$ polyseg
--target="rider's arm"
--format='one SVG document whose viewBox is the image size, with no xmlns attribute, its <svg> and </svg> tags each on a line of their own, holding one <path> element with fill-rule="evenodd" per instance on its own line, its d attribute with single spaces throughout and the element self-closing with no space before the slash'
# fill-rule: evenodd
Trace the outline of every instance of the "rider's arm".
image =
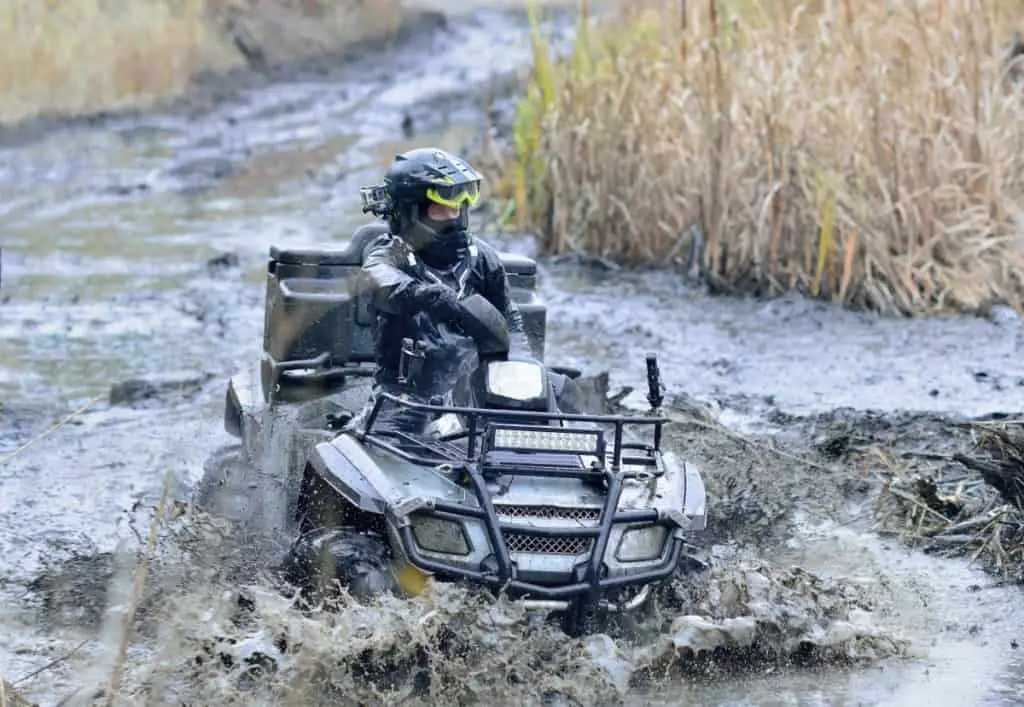
<svg viewBox="0 0 1024 707">
<path fill-rule="evenodd" d="M 511 296 L 511 290 L 506 271 L 495 251 L 488 249 L 484 261 L 484 290 L 481 294 L 506 316 L 513 351 L 528 355 L 532 355 L 528 340 L 525 334 L 521 312 Z"/>
<path fill-rule="evenodd" d="M 389 236 L 384 236 L 372 243 L 367 249 L 357 287 L 360 292 L 372 292 L 374 307 L 379 311 L 400 316 L 413 314 L 426 310 L 447 310 L 455 307 L 454 296 L 449 294 L 446 289 L 425 283 L 411 276 L 400 267 L 401 258 L 408 258 L 408 251 L 401 246 L 401 242 Z"/>
</svg>

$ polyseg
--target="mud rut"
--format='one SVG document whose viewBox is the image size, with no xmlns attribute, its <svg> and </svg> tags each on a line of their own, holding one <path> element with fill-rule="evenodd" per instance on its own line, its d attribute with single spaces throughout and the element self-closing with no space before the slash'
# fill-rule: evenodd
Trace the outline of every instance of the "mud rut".
<svg viewBox="0 0 1024 707">
<path fill-rule="evenodd" d="M 166 471 L 174 472 L 170 520 L 162 524 L 124 665 L 122 704 L 383 704 L 404 696 L 410 704 L 681 704 L 1013 704 L 1024 683 L 1015 651 L 1023 612 L 1011 566 L 997 567 L 998 553 L 967 566 L 977 547 L 943 559 L 921 551 L 951 546 L 922 533 L 921 515 L 941 530 L 962 521 L 957 512 L 986 513 L 1002 500 L 952 455 L 974 451 L 978 428 L 958 416 L 1020 410 L 1024 392 L 1019 319 L 997 310 L 991 320 L 886 321 L 792 298 L 766 302 L 710 298 L 675 275 L 609 271 L 600 264 L 546 263 L 543 282 L 550 315 L 548 359 L 610 374 L 611 390 L 643 384 L 643 352 L 659 350 L 672 399 L 669 443 L 703 466 L 712 493 L 710 531 L 700 550 L 710 569 L 665 587 L 651 621 L 574 642 L 550 627 L 530 623 L 516 609 L 450 586 L 423 600 L 346 607 L 337 615 L 301 616 L 261 580 L 260 567 L 288 540 L 274 531 L 280 474 L 237 470 L 219 420 L 225 377 L 257 354 L 262 323 L 261 267 L 269 242 L 315 243 L 351 227 L 355 186 L 375 176 L 366 165 L 403 144 L 438 141 L 458 148 L 479 124 L 479 94 L 464 91 L 496 67 L 453 52 L 450 40 L 434 46 L 433 86 L 417 67 L 417 51 L 372 57 L 272 86 L 256 86 L 211 111 L 142 117 L 48 134 L 9 148 L 0 174 L 1 210 L 8 226 L 0 319 L 0 456 L 7 455 L 97 394 L 104 399 L 0 466 L 1 623 L 0 673 L 39 704 L 91 704 L 110 680 L 135 571 Z M 525 56 L 524 28 L 498 13 L 479 14 L 456 31 L 469 45 L 511 67 Z M 917 476 L 939 480 L 937 499 L 961 498 L 960 509 L 928 506 Z M 420 131 L 409 143 L 394 136 L 407 113 Z M 529 250 L 529 240 L 501 236 L 510 249 Z M 210 506 L 238 510 L 231 519 L 211 512 Z"/>
</svg>

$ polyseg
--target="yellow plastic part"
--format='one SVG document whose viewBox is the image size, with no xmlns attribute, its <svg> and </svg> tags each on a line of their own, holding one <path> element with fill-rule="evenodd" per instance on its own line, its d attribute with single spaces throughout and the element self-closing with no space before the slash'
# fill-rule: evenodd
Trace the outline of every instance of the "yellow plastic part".
<svg viewBox="0 0 1024 707">
<path fill-rule="evenodd" d="M 402 563 L 393 566 L 393 574 L 396 581 L 401 590 L 405 593 L 412 596 L 420 596 L 426 593 L 431 585 L 431 580 L 430 575 L 409 564 Z"/>
</svg>

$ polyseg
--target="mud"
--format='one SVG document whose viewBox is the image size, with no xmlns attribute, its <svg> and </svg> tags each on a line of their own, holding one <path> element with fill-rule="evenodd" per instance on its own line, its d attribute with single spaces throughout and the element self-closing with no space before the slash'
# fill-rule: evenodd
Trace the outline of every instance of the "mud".
<svg viewBox="0 0 1024 707">
<path fill-rule="evenodd" d="M 405 695 L 415 703 L 451 704 L 513 698 L 525 704 L 643 703 L 663 697 L 670 702 L 682 691 L 703 702 L 736 699 L 726 685 L 758 695 L 765 680 L 795 699 L 808 688 L 800 683 L 826 670 L 825 702 L 856 696 L 861 702 L 903 704 L 899 686 L 913 680 L 914 661 L 936 658 L 928 644 L 941 635 L 950 662 L 967 660 L 989 642 L 983 660 L 1008 653 L 1018 625 L 1005 596 L 989 598 L 989 607 L 1003 622 L 956 605 L 958 600 L 977 597 L 987 581 L 971 572 L 950 572 L 884 547 L 864 531 L 870 522 L 849 508 L 839 523 L 814 510 L 832 496 L 836 506 L 859 504 L 839 489 L 858 473 L 838 464 L 808 492 L 809 472 L 792 461 L 826 464 L 831 452 L 814 457 L 814 436 L 800 433 L 804 446 L 740 435 L 693 408 L 672 413 L 679 421 L 669 440 L 704 464 L 715 499 L 712 542 L 704 546 L 707 572 L 669 584 L 659 597 L 659 614 L 626 633 L 572 641 L 553 628 L 529 623 L 514 607 L 453 587 L 441 587 L 431 599 L 369 607 L 353 603 L 339 615 L 304 617 L 268 585 L 260 570 L 280 549 L 271 533 L 261 535 L 199 509 L 184 507 L 163 533 L 136 629 L 147 659 L 130 663 L 126 689 L 138 703 L 157 703 L 171 689 L 185 700 L 288 704 L 367 703 Z M 35 588 L 40 617 L 62 616 L 80 632 L 88 621 L 66 611 L 101 596 L 115 574 L 113 558 L 82 553 L 44 574 L 49 585 Z M 880 686 L 863 672 L 884 658 L 899 678 Z M 125 513 L 144 534 L 150 512 L 141 508 Z M 239 618 L 238 586 L 256 605 Z M 274 659 L 272 671 L 255 678 L 263 654 Z M 136 559 L 123 542 L 120 565 L 129 569 Z M 238 486 L 255 485 L 258 474 L 251 472 Z M 931 585 L 933 572 L 942 572 L 941 590 Z M 846 418 L 829 431 L 850 429 Z M 220 463 L 233 459 L 226 449 Z"/>
<path fill-rule="evenodd" d="M 637 350 L 660 351 L 669 389 L 717 405 L 748 412 L 752 417 L 765 418 L 778 409 L 791 413 L 818 413 L 837 408 L 884 411 L 913 411 L 971 416 L 1019 410 L 1024 389 L 1024 368 L 1018 355 L 1024 342 L 1024 327 L 1016 316 L 1006 313 L 992 318 L 901 319 L 845 310 L 826 303 L 788 296 L 771 300 L 711 296 L 677 272 L 607 271 L 593 267 L 562 266 L 550 269 L 545 295 L 552 308 L 551 346 L 571 356 L 600 346 L 618 380 L 642 390 L 643 365 Z"/>
<path fill-rule="evenodd" d="M 889 599 L 875 588 L 831 580 L 795 566 L 782 566 L 755 556 L 747 545 L 721 546 L 707 557 L 708 570 L 676 579 L 662 589 L 655 614 L 606 634 L 577 640 L 524 615 L 518 606 L 458 587 L 438 585 L 430 596 L 410 602 L 389 598 L 371 606 L 352 601 L 338 613 L 304 615 L 270 585 L 262 569 L 279 551 L 270 532 L 262 536 L 199 508 L 180 506 L 164 527 L 135 626 L 137 640 L 148 659 L 130 663 L 125 691 L 130 703 L 163 704 L 168 693 L 182 700 L 287 704 L 367 704 L 406 698 L 417 704 L 461 704 L 513 699 L 524 704 L 644 703 L 656 688 L 696 679 L 708 686 L 769 670 L 860 664 L 906 656 L 911 645 L 882 615 Z M 116 587 L 116 566 L 132 567 L 141 537 L 130 548 L 122 546 L 117 554 L 75 554 L 43 572 L 30 587 L 38 602 L 36 610 L 52 628 L 58 615 L 69 625 L 103 634 L 103 617 L 81 614 L 86 605 L 94 609 L 110 602 L 107 592 Z M 146 508 L 128 513 L 143 530 L 150 520 Z"/>
<path fill-rule="evenodd" d="M 259 355 L 262 330 L 262 273 L 269 244 L 312 245 L 344 236 L 359 222 L 355 187 L 370 182 L 397 148 L 428 142 L 458 149 L 482 130 L 483 87 L 527 58 L 525 23 L 491 10 L 385 55 L 368 54 L 327 73 L 241 87 L 199 112 L 118 117 L 8 144 L 0 174 L 0 209 L 5 225 L 0 321 L 0 510 L 0 622 L 9 641 L 0 646 L 0 673 L 10 682 L 58 661 L 17 688 L 47 706 L 74 692 L 85 705 L 110 678 L 130 586 L 165 473 L 172 470 L 175 512 L 161 532 L 125 666 L 124 703 L 284 704 L 373 703 L 404 694 L 414 703 L 621 704 L 926 704 L 1014 704 L 1024 683 L 1024 670 L 1013 648 L 1024 624 L 1018 591 L 962 560 L 926 556 L 875 525 L 878 494 L 893 473 L 892 459 L 925 466 L 969 447 L 964 418 L 1021 409 L 1020 319 L 997 310 L 988 318 L 896 321 L 793 298 L 770 301 L 712 296 L 677 273 L 644 273 L 563 262 L 544 263 L 541 286 L 549 307 L 547 360 L 591 372 L 610 371 L 611 391 L 633 387 L 619 402 L 630 409 L 643 403 L 644 352 L 659 351 L 675 420 L 668 443 L 703 466 L 712 495 L 710 531 L 699 547 L 708 571 L 664 588 L 657 615 L 639 625 L 578 642 L 459 587 L 440 587 L 434 596 L 408 604 L 351 605 L 338 616 L 303 616 L 271 589 L 261 571 L 289 539 L 278 532 L 280 470 L 232 468 L 233 442 L 221 428 L 226 378 Z M 95 404 L 52 433 L 9 456 L 94 397 Z M 530 238 L 495 233 L 511 249 L 530 252 Z M 244 587 L 253 605 L 238 618 L 238 587 Z M 276 658 L 256 676 L 257 652 Z M 401 136 L 408 117 L 415 136 Z"/>
<path fill-rule="evenodd" d="M 173 661 L 190 654 L 199 656 L 188 673 L 186 699 L 229 701 L 254 699 L 281 704 L 362 704 L 407 700 L 414 704 L 470 704 L 514 698 L 524 704 L 608 704 L 644 694 L 649 683 L 663 684 L 668 676 L 708 679 L 717 671 L 735 674 L 741 661 L 763 666 L 795 655 L 804 663 L 868 661 L 901 653 L 905 645 L 881 633 L 854 592 L 838 589 L 797 571 L 781 572 L 754 563 L 720 571 L 671 598 L 685 601 L 694 613 L 676 613 L 656 629 L 660 639 L 632 645 L 601 635 L 572 641 L 549 625 L 532 622 L 513 604 L 489 601 L 457 587 L 441 587 L 434 596 L 409 602 L 383 601 L 373 606 L 354 604 L 329 617 L 313 615 L 297 622 L 294 609 L 277 594 L 256 592 L 242 622 L 234 593 L 209 594 L 203 612 L 186 625 L 211 627 L 162 635 L 163 656 Z M 138 696 L 166 694 L 166 672 L 144 669 L 133 676 Z M 176 612 L 196 610 L 193 598 Z"/>
</svg>

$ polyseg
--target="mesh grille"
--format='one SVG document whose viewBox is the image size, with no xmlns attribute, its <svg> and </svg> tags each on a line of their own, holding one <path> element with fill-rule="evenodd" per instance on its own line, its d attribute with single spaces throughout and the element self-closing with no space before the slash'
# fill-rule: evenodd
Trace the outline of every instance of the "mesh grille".
<svg viewBox="0 0 1024 707">
<path fill-rule="evenodd" d="M 598 522 L 601 508 L 566 508 L 543 505 L 496 505 L 495 509 L 498 515 L 513 518 L 522 518 L 526 517 L 550 519 Z"/>
<path fill-rule="evenodd" d="M 510 553 L 534 553 L 573 556 L 588 553 L 591 547 L 592 538 L 586 537 L 541 537 L 515 533 L 508 533 L 504 536 Z"/>
</svg>

